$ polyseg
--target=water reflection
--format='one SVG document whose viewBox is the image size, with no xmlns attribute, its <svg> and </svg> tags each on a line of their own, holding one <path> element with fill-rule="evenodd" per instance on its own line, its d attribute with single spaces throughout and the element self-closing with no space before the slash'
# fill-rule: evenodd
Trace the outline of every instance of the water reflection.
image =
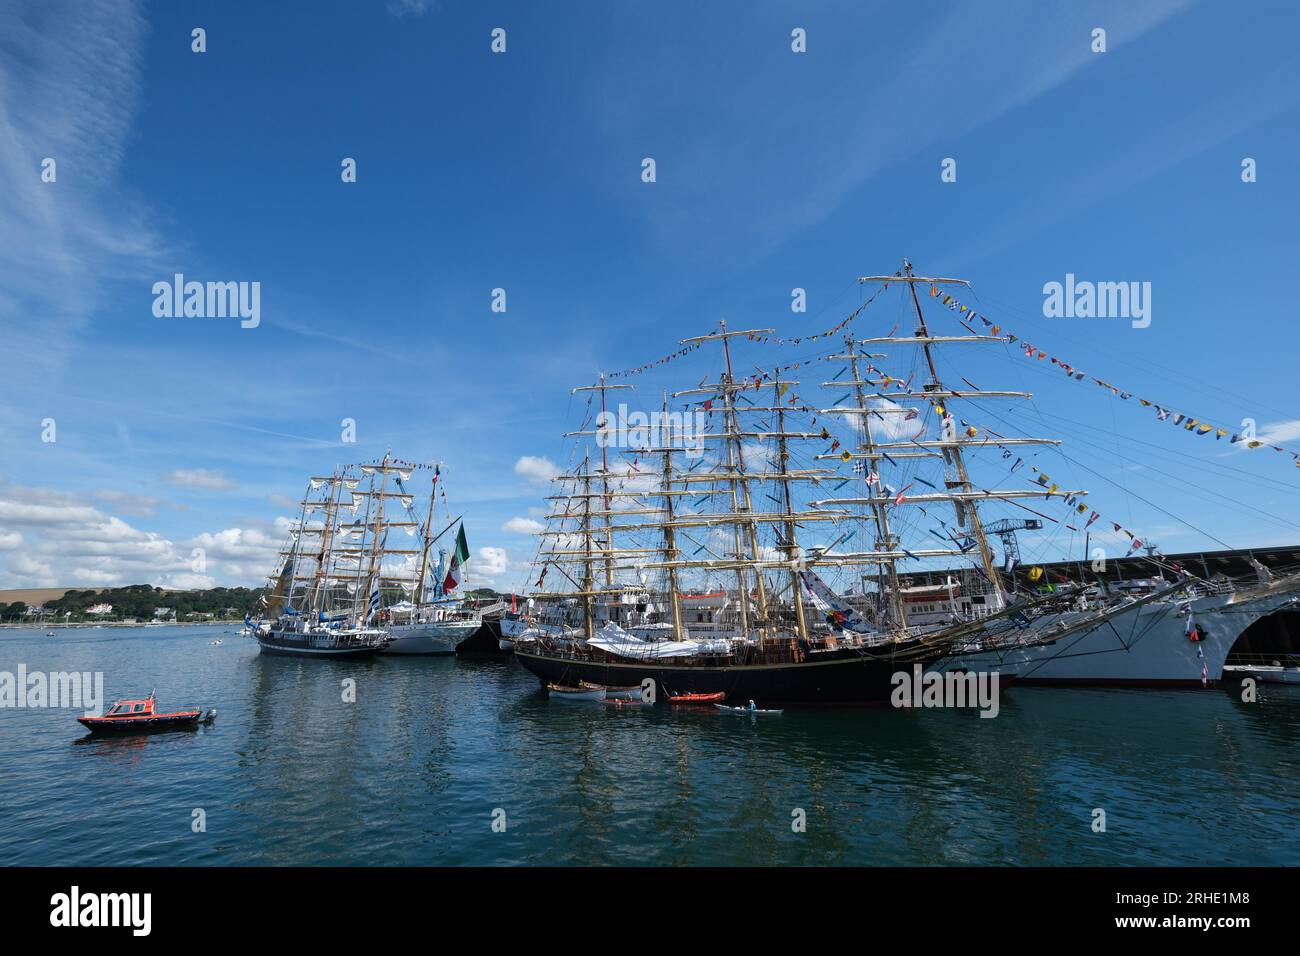
<svg viewBox="0 0 1300 956">
<path fill-rule="evenodd" d="M 88 736 L 68 711 L 0 711 L 0 838 L 20 862 L 176 863 L 559 864 L 917 864 L 1296 863 L 1292 810 L 1300 795 L 1300 692 L 1262 684 L 1257 704 L 1226 690 L 1162 692 L 1011 688 L 994 720 L 970 712 L 788 709 L 783 717 L 748 718 L 695 707 L 620 708 L 549 701 L 534 679 L 508 658 L 383 658 L 337 661 L 262 656 L 253 642 L 232 636 L 218 648 L 202 630 L 159 628 L 140 633 L 98 631 L 66 640 L 8 634 L 0 645 L 0 670 L 17 660 L 45 670 L 104 670 L 109 696 L 130 696 L 157 687 L 160 699 L 218 708 L 216 723 L 195 730 L 137 736 Z M 191 833 L 190 814 L 198 806 L 207 813 L 208 833 Z M 1107 833 L 1092 832 L 1092 809 L 1106 809 Z M 507 813 L 506 833 L 491 830 L 494 809 Z M 806 833 L 791 829 L 795 808 L 806 812 Z M 344 702 L 345 680 L 355 681 L 355 703 Z"/>
</svg>

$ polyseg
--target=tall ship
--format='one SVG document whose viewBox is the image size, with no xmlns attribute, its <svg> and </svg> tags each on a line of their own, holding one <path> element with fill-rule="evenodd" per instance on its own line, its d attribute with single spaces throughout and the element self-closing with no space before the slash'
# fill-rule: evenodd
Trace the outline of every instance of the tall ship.
<svg viewBox="0 0 1300 956">
<path fill-rule="evenodd" d="M 1107 595 L 1077 583 L 1045 591 L 998 570 L 980 509 L 1017 506 L 1027 499 L 1080 498 L 1086 490 L 996 486 L 986 466 L 973 478 L 969 458 L 982 455 L 1000 463 L 1023 446 L 1059 446 L 1057 438 L 995 436 L 963 421 L 957 406 L 1030 398 L 1029 393 L 949 386 L 940 376 L 941 364 L 959 350 L 1006 339 L 993 335 L 938 335 L 930 331 L 916 287 L 937 288 L 964 280 L 916 276 L 907 264 L 893 276 L 863 277 L 879 291 L 835 330 L 834 345 L 807 361 L 765 364 L 739 375 L 732 361 L 735 340 L 784 345 L 772 329 L 719 330 L 683 340 L 679 356 L 706 349 L 717 357 L 700 384 L 662 395 L 654 412 L 611 412 L 609 393 L 632 388 L 603 378 L 591 387 L 586 420 L 574 433 L 573 459 L 556 484 L 524 608 L 502 625 L 520 663 L 546 684 L 625 686 L 651 681 L 665 694 L 717 694 L 765 702 L 870 703 L 888 700 L 897 671 L 933 667 L 964 654 L 996 668 L 1011 653 L 1058 645 L 1169 598 L 1187 585 L 1183 574 L 1143 595 Z M 858 338 L 844 330 L 881 292 L 901 291 L 899 322 L 885 337 Z M 920 606 L 907 595 L 899 565 L 949 562 L 952 585 Z M 891 353 L 905 366 L 898 376 L 882 370 Z M 815 373 L 822 380 L 801 384 L 795 372 Z"/>
<path fill-rule="evenodd" d="M 428 510 L 418 532 L 420 544 L 419 570 L 410 600 L 404 596 L 382 608 L 379 620 L 393 638 L 383 653 L 392 654 L 433 655 L 453 653 L 458 645 L 482 626 L 480 611 L 467 606 L 462 597 L 466 583 L 466 567 L 470 553 L 463 522 L 459 517 L 453 518 L 447 508 L 440 467 L 435 464 L 431 481 Z M 434 550 L 445 537 L 451 545 Z M 439 499 L 444 513 L 439 517 Z M 403 481 L 400 473 L 395 480 Z"/>
<path fill-rule="evenodd" d="M 436 532 L 439 467 L 399 460 L 387 455 L 380 461 L 343 467 L 330 475 L 310 477 L 300 511 L 262 601 L 260 617 L 245 622 L 265 653 L 344 657 L 386 653 L 444 653 L 479 626 L 475 614 L 462 612 L 454 592 L 463 578 L 468 551 L 463 525 L 459 527 L 450 559 L 442 552 L 435 563 L 430 553 L 444 532 L 459 525 L 454 520 Z M 422 517 L 411 484 L 416 470 L 433 471 L 428 511 Z"/>
</svg>

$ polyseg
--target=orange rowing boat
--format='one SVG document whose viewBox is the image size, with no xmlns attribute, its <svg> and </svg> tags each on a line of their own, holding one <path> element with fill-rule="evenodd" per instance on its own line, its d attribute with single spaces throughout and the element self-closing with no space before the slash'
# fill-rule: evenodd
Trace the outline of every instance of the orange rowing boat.
<svg viewBox="0 0 1300 956">
<path fill-rule="evenodd" d="M 669 702 L 675 704 L 705 704 L 716 703 L 724 700 L 726 696 L 724 691 L 714 693 L 691 693 L 669 696 Z"/>
</svg>

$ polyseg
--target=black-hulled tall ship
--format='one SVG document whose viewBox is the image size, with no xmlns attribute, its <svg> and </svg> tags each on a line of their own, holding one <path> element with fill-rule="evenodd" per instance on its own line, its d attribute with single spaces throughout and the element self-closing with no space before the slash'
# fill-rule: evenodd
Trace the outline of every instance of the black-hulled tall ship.
<svg viewBox="0 0 1300 956">
<path fill-rule="evenodd" d="M 610 414 L 606 392 L 631 387 L 602 379 L 589 392 L 588 421 L 576 432 L 573 464 L 560 476 L 534 567 L 533 592 L 510 632 L 518 661 L 545 683 L 627 686 L 652 680 L 661 694 L 725 693 L 730 700 L 866 704 L 888 700 L 896 672 L 933 664 L 956 652 L 1035 646 L 1090 629 L 1166 592 L 1124 602 L 1089 599 L 1073 586 L 1045 594 L 1006 577 L 998 569 L 979 514 L 981 504 L 1087 493 L 1051 488 L 993 490 L 971 480 L 965 457 L 970 450 L 1060 442 L 1035 438 L 998 438 L 957 429 L 954 402 L 1028 397 L 1027 393 L 948 388 L 939 378 L 940 349 L 1006 340 L 995 336 L 930 334 L 915 285 L 943 286 L 959 280 L 915 276 L 907 263 L 897 274 L 861 280 L 901 291 L 915 334 L 857 340 L 850 334 L 830 354 L 741 376 L 733 369 L 734 340 L 772 342 L 774 329 L 720 330 L 682 341 L 687 350 L 719 348 L 721 367 L 694 387 L 664 395 L 656 414 Z M 906 597 L 897 564 L 934 558 L 957 564 L 962 601 L 955 601 L 955 584 L 921 609 Z M 832 363 L 820 387 L 845 393 L 834 401 L 805 401 L 792 373 L 820 362 Z M 866 347 L 907 352 L 913 374 L 895 379 L 875 366 L 884 356 Z M 587 429 L 599 395 L 598 428 Z"/>
</svg>

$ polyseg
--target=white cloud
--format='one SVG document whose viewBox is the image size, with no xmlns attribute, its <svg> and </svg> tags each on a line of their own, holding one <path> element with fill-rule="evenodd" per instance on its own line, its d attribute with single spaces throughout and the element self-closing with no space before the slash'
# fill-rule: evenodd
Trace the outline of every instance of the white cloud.
<svg viewBox="0 0 1300 956">
<path fill-rule="evenodd" d="M 202 533 L 189 542 L 193 547 L 203 549 L 209 572 L 221 571 L 223 579 L 253 581 L 268 574 L 279 560 L 281 547 L 285 540 L 285 533 L 269 533 L 253 528 L 228 528 L 216 533 Z"/>
<path fill-rule="evenodd" d="M 210 575 L 192 574 L 176 574 L 169 577 L 166 587 L 170 589 L 189 590 L 199 590 L 208 589 L 218 586 L 217 580 Z"/>
<path fill-rule="evenodd" d="M 487 586 L 494 586 L 500 578 L 506 574 L 510 567 L 510 563 L 506 549 L 492 546 L 479 547 L 477 554 L 466 563 L 470 587 Z"/>
<path fill-rule="evenodd" d="M 441 5 L 435 0 L 390 0 L 387 6 L 388 12 L 397 17 L 414 16 L 419 16 L 431 10 L 438 11 Z"/>
<path fill-rule="evenodd" d="M 228 490 L 236 487 L 236 482 L 217 471 L 205 469 L 177 469 L 166 476 L 165 480 L 172 484 L 183 486 L 213 490 Z"/>
<path fill-rule="evenodd" d="M 1259 440 L 1272 445 L 1282 445 L 1300 438 L 1300 419 L 1271 423 L 1265 426 L 1258 436 Z"/>
<path fill-rule="evenodd" d="M 58 585 L 53 569 L 48 563 L 37 561 L 25 553 L 19 553 L 9 562 L 9 574 L 0 574 L 0 579 L 9 581 L 11 587 L 57 587 Z"/>
<path fill-rule="evenodd" d="M 918 413 L 916 417 L 910 419 L 903 413 L 917 411 L 909 406 L 900 405 L 888 399 L 880 398 L 869 400 L 869 407 L 877 414 L 871 414 L 870 422 L 873 438 L 877 441 L 904 441 L 918 439 L 924 436 L 926 429 L 924 416 Z M 861 427 L 861 415 L 846 415 L 845 418 L 851 420 L 858 431 Z"/>
<path fill-rule="evenodd" d="M 771 468 L 775 468 L 778 457 L 778 449 L 776 441 L 760 441 L 742 442 L 740 451 L 747 470 L 767 470 Z"/>
<path fill-rule="evenodd" d="M 532 535 L 544 530 L 544 526 L 542 522 L 530 518 L 518 517 L 513 517 L 503 524 L 500 530 L 505 533 Z"/>
<path fill-rule="evenodd" d="M 522 456 L 515 463 L 514 470 L 516 474 L 524 477 L 533 482 L 541 482 L 548 481 L 561 473 L 559 467 L 545 457 L 535 456 Z"/>
<path fill-rule="evenodd" d="M 86 503 L 86 497 L 52 489 L 0 484 L 0 550 L 0 587 L 110 586 L 148 583 L 158 586 L 173 587 L 257 584 L 275 562 L 286 523 L 283 519 L 266 528 L 230 528 L 180 541 L 135 526 Z M 195 549 L 202 549 L 205 564 L 195 565 Z"/>
<path fill-rule="evenodd" d="M 149 517 L 155 513 L 160 503 L 160 499 L 152 496 L 139 495 L 117 490 L 105 489 L 92 493 L 96 500 L 108 503 L 121 513 L 137 517 Z"/>
</svg>

